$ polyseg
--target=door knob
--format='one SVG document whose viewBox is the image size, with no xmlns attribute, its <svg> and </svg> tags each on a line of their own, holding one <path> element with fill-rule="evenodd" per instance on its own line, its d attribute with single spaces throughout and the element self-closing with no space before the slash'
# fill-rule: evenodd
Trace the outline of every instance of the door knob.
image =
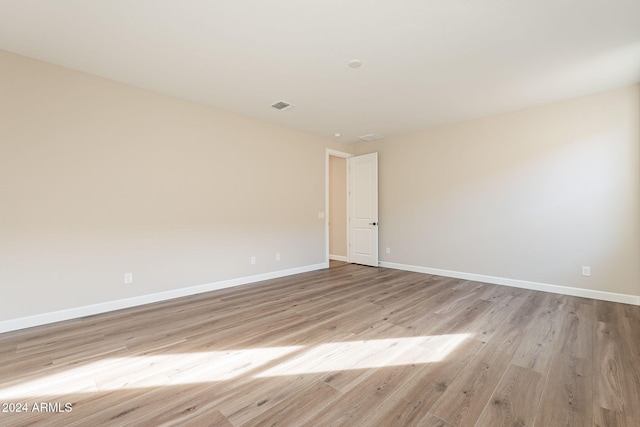
<svg viewBox="0 0 640 427">
<path fill-rule="evenodd" d="M 371 222 L 373 223 L 369 223 L 369 225 L 377 226 L 379 224 L 376 222 Z"/>
</svg>

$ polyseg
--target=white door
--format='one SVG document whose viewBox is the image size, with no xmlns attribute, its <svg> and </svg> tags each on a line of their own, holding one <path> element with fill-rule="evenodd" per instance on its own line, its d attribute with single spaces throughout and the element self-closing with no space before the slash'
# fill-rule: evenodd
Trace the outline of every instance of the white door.
<svg viewBox="0 0 640 427">
<path fill-rule="evenodd" d="M 348 158 L 349 166 L 349 245 L 349 262 L 378 267 L 378 184 L 377 153 Z"/>
</svg>

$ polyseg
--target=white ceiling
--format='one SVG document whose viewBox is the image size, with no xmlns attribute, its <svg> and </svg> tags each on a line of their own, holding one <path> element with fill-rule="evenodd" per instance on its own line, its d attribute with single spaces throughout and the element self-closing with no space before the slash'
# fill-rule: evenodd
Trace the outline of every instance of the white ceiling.
<svg viewBox="0 0 640 427">
<path fill-rule="evenodd" d="M 225 0 L 0 0 L 0 48 L 49 62 L 326 137 L 340 131 L 344 142 L 355 142 L 360 134 L 377 133 L 389 137 L 443 124 L 525 108 L 640 82 L 640 0 Z M 297 106 L 283 113 L 268 106 L 283 99 Z M 360 59 L 364 65 L 356 70 L 346 66 L 351 59 Z"/>
</svg>

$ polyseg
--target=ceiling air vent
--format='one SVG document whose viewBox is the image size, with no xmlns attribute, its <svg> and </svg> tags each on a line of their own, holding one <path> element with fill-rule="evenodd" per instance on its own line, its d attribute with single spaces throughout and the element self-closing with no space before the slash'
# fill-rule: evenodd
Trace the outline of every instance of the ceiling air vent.
<svg viewBox="0 0 640 427">
<path fill-rule="evenodd" d="M 282 111 L 286 111 L 295 107 L 295 105 L 289 103 L 284 101 L 280 101 L 271 105 L 271 107 L 277 110 Z"/>
<path fill-rule="evenodd" d="M 370 133 L 372 134 L 368 134 L 359 136 L 359 140 L 360 139 L 364 141 L 373 141 L 378 140 L 383 138 L 384 137 L 378 134 Z"/>
</svg>

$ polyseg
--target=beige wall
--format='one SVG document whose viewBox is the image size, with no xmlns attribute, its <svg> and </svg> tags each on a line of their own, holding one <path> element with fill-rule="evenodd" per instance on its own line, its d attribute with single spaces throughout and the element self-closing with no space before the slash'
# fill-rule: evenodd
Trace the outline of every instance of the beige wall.
<svg viewBox="0 0 640 427">
<path fill-rule="evenodd" d="M 329 238 L 330 242 L 329 246 L 331 255 L 343 257 L 347 257 L 347 203 L 346 180 L 346 159 L 334 156 L 329 156 Z"/>
<path fill-rule="evenodd" d="M 380 170 L 380 252 L 382 261 L 549 284 L 636 295 L 640 294 L 640 86 L 629 87 L 537 108 L 439 128 L 388 140 L 356 145 L 357 154 L 378 151 Z M 591 266 L 592 277 L 581 276 L 582 265 Z M 391 255 L 384 254 L 384 247 L 391 247 Z"/>
<path fill-rule="evenodd" d="M 0 51 L 0 285 L 0 321 L 10 319 L 236 278 L 323 263 L 326 255 L 324 222 L 317 213 L 324 210 L 325 148 L 347 151 L 349 147 L 301 133 Z M 133 285 L 123 283 L 124 272 L 134 273 Z M 257 265 L 250 265 L 250 256 L 257 256 Z M 275 252 L 280 252 L 283 260 L 275 262 Z"/>
<path fill-rule="evenodd" d="M 322 263 L 326 257 L 324 221 L 316 214 L 324 209 L 325 148 L 351 152 L 355 148 L 0 51 L 0 286 L 0 321 L 241 277 Z M 640 87 L 634 86 L 543 107 L 435 129 L 398 138 L 354 146 L 358 153 L 380 152 L 380 252 L 382 261 L 612 292 L 640 295 Z M 124 272 L 134 272 L 134 284 L 123 285 Z M 582 277 L 581 265 L 591 265 L 592 277 Z M 258 264 L 250 265 L 250 256 L 257 256 Z M 275 261 L 275 252 L 282 253 L 282 261 Z"/>
</svg>

